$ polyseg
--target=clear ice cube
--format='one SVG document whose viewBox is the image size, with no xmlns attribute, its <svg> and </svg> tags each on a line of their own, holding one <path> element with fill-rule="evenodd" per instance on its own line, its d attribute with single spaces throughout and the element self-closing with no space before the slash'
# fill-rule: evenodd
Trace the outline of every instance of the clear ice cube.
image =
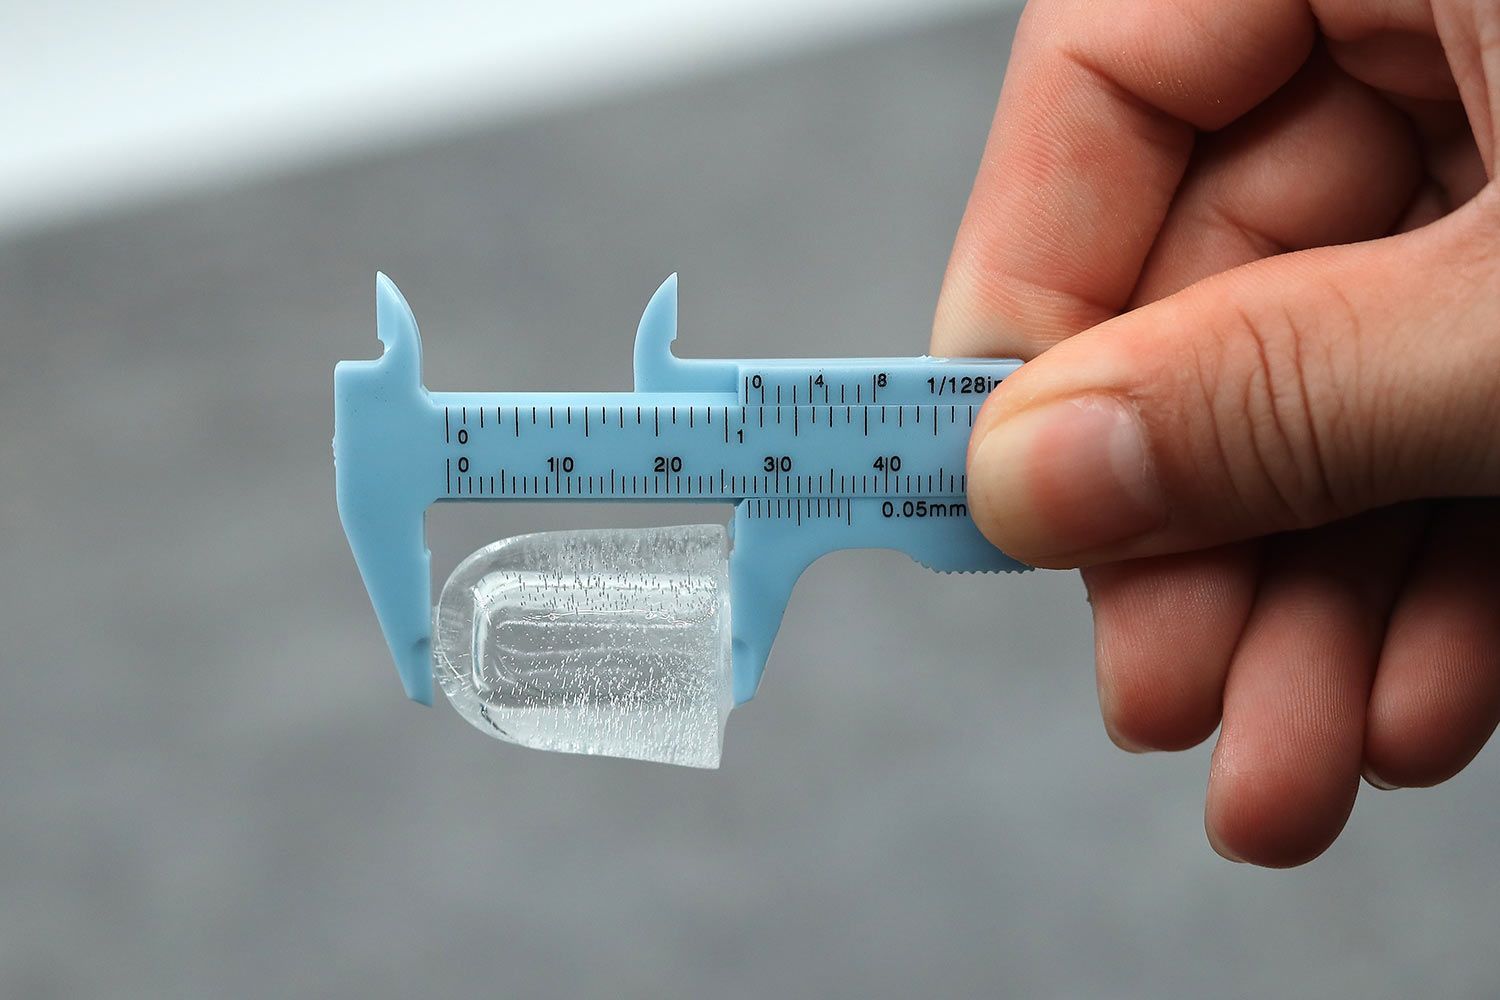
<svg viewBox="0 0 1500 1000">
<path fill-rule="evenodd" d="M 614 756 L 708 768 L 719 766 L 725 720 L 732 706 L 727 534 L 720 524 L 669 527 L 545 532 L 505 539 L 481 549 L 463 561 L 443 587 L 436 613 L 434 655 L 436 679 L 457 711 L 473 725 L 498 738 L 537 749 Z"/>
</svg>

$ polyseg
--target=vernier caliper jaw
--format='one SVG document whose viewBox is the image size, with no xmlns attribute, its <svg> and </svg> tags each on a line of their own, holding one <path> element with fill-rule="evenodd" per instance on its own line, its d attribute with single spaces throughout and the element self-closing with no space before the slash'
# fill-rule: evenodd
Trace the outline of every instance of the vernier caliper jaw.
<svg viewBox="0 0 1500 1000">
<path fill-rule="evenodd" d="M 481 501 L 566 499 L 720 502 L 735 504 L 729 569 L 734 702 L 753 698 L 796 580 L 813 561 L 835 549 L 898 549 L 933 570 L 967 572 L 1025 569 L 986 541 L 967 514 L 964 468 L 969 432 L 982 399 L 1020 362 L 946 359 L 704 360 L 675 358 L 670 348 L 677 334 L 677 280 L 674 274 L 660 286 L 641 317 L 634 349 L 633 393 L 431 393 L 422 385 L 420 340 L 413 314 L 395 285 L 382 274 L 377 280 L 377 330 L 385 352 L 375 360 L 343 361 L 335 367 L 335 458 L 338 508 L 353 552 L 408 697 L 430 705 L 433 691 L 433 607 L 424 522 L 427 507 L 439 500 Z"/>
</svg>

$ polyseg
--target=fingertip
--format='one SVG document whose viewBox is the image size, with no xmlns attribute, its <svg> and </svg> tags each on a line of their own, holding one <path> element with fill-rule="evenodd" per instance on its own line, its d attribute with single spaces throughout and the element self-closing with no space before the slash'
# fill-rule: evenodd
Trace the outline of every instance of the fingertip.
<svg viewBox="0 0 1500 1000">
<path fill-rule="evenodd" d="M 1214 824 L 1206 814 L 1204 825 L 1206 837 L 1212 850 L 1224 860 L 1237 864 L 1245 864 L 1245 859 L 1237 854 L 1233 849 L 1229 847 L 1219 835 Z"/>
<path fill-rule="evenodd" d="M 1369 694 L 1388 608 L 1423 522 L 1415 509 L 1396 509 L 1277 540 L 1270 548 L 1260 576 L 1255 605 L 1233 657 L 1225 690 L 1223 728 L 1213 756 L 1205 811 L 1216 842 L 1233 855 L 1260 866 L 1282 868 L 1303 864 L 1321 855 L 1341 833 L 1351 813 L 1359 789 Z"/>
<path fill-rule="evenodd" d="M 1253 602 L 1259 546 L 1241 545 L 1091 567 L 1083 571 L 1092 593 L 1098 694 L 1106 728 L 1117 743 L 1130 747 L 1166 751 L 1187 750 L 1210 737 L 1220 722 L 1225 674 Z"/>
<path fill-rule="evenodd" d="M 1107 711 L 1104 715 L 1104 728 L 1107 736 L 1117 749 L 1135 755 L 1143 755 L 1156 752 L 1157 748 L 1142 742 L 1138 742 L 1122 733 L 1116 725 L 1112 723 L 1110 715 Z"/>
<path fill-rule="evenodd" d="M 1140 700 L 1131 700 L 1113 691 L 1107 694 L 1101 693 L 1101 711 L 1105 720 L 1105 728 L 1111 739 L 1120 748 L 1136 754 L 1185 751 L 1199 745 L 1212 735 L 1217 727 L 1217 706 L 1212 704 L 1162 706 Z"/>
<path fill-rule="evenodd" d="M 1215 851 L 1228 859 L 1276 869 L 1297 867 L 1318 858 L 1330 847 L 1342 831 L 1352 810 L 1357 785 L 1353 784 L 1336 795 L 1321 782 L 1314 787 L 1298 787 L 1298 782 L 1286 774 L 1273 779 L 1246 773 L 1229 779 L 1217 772 L 1212 776 L 1205 811 L 1205 826 Z"/>
<path fill-rule="evenodd" d="M 1154 476 L 1140 419 L 1129 404 L 1107 395 L 1050 401 L 988 423 L 972 447 L 969 468 L 969 490 L 974 519 L 984 533 L 1003 550 L 1034 565 L 1065 566 L 1078 553 L 1096 550 L 1143 534 L 1165 523 L 1166 505 Z"/>
<path fill-rule="evenodd" d="M 1376 787 L 1429 787 L 1448 780 L 1466 767 L 1490 738 L 1500 720 L 1500 620 L 1494 612 L 1500 603 L 1500 530 L 1495 501 L 1465 501 L 1437 505 L 1423 551 L 1392 611 L 1367 711 L 1364 762 L 1366 778 Z"/>
</svg>

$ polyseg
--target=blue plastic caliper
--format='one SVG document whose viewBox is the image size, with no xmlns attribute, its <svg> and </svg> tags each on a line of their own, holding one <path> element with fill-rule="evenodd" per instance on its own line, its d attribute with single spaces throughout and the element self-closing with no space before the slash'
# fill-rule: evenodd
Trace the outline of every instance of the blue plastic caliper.
<svg viewBox="0 0 1500 1000">
<path fill-rule="evenodd" d="M 967 514 L 965 465 L 968 440 L 981 402 L 1020 362 L 926 358 L 878 359 L 704 360 L 675 358 L 670 348 L 677 334 L 677 279 L 669 276 L 651 299 L 640 321 L 634 351 L 633 393 L 430 392 L 422 385 L 419 334 L 412 312 L 392 281 L 377 278 L 377 330 L 385 351 L 379 359 L 344 361 L 335 368 L 335 452 L 338 511 L 408 697 L 430 705 L 433 691 L 433 605 L 424 519 L 434 501 L 717 501 L 735 504 L 729 562 L 733 698 L 736 705 L 753 698 L 795 582 L 812 562 L 835 549 L 895 548 L 934 570 L 968 572 L 1024 569 L 985 540 Z"/>
</svg>

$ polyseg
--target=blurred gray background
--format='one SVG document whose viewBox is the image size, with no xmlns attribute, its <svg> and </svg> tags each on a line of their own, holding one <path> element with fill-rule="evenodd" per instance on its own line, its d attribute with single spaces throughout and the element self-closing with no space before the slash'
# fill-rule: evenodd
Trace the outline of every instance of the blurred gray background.
<svg viewBox="0 0 1500 1000">
<path fill-rule="evenodd" d="M 1007 9 L 950 16 L 784 51 L 305 165 L 132 201 L 0 235 L 0 997 L 140 996 L 889 997 L 1493 996 L 1500 992 L 1500 757 L 1492 751 L 1442 789 L 1362 794 L 1346 835 L 1304 870 L 1268 873 L 1219 861 L 1201 834 L 1207 751 L 1133 758 L 1111 748 L 1097 723 L 1084 592 L 1074 576 L 941 577 L 891 554 L 849 553 L 816 564 L 799 585 L 758 698 L 733 714 L 720 772 L 526 752 L 487 739 L 448 710 L 406 703 L 337 521 L 331 470 L 331 369 L 339 358 L 375 356 L 373 272 L 396 278 L 422 323 L 429 387 L 626 389 L 637 313 L 665 273 L 682 272 L 682 354 L 703 355 L 918 354 L 997 93 L 1015 14 Z M 437 581 L 485 541 L 527 530 L 682 519 L 672 508 L 471 505 L 435 509 L 428 521 Z"/>
</svg>

